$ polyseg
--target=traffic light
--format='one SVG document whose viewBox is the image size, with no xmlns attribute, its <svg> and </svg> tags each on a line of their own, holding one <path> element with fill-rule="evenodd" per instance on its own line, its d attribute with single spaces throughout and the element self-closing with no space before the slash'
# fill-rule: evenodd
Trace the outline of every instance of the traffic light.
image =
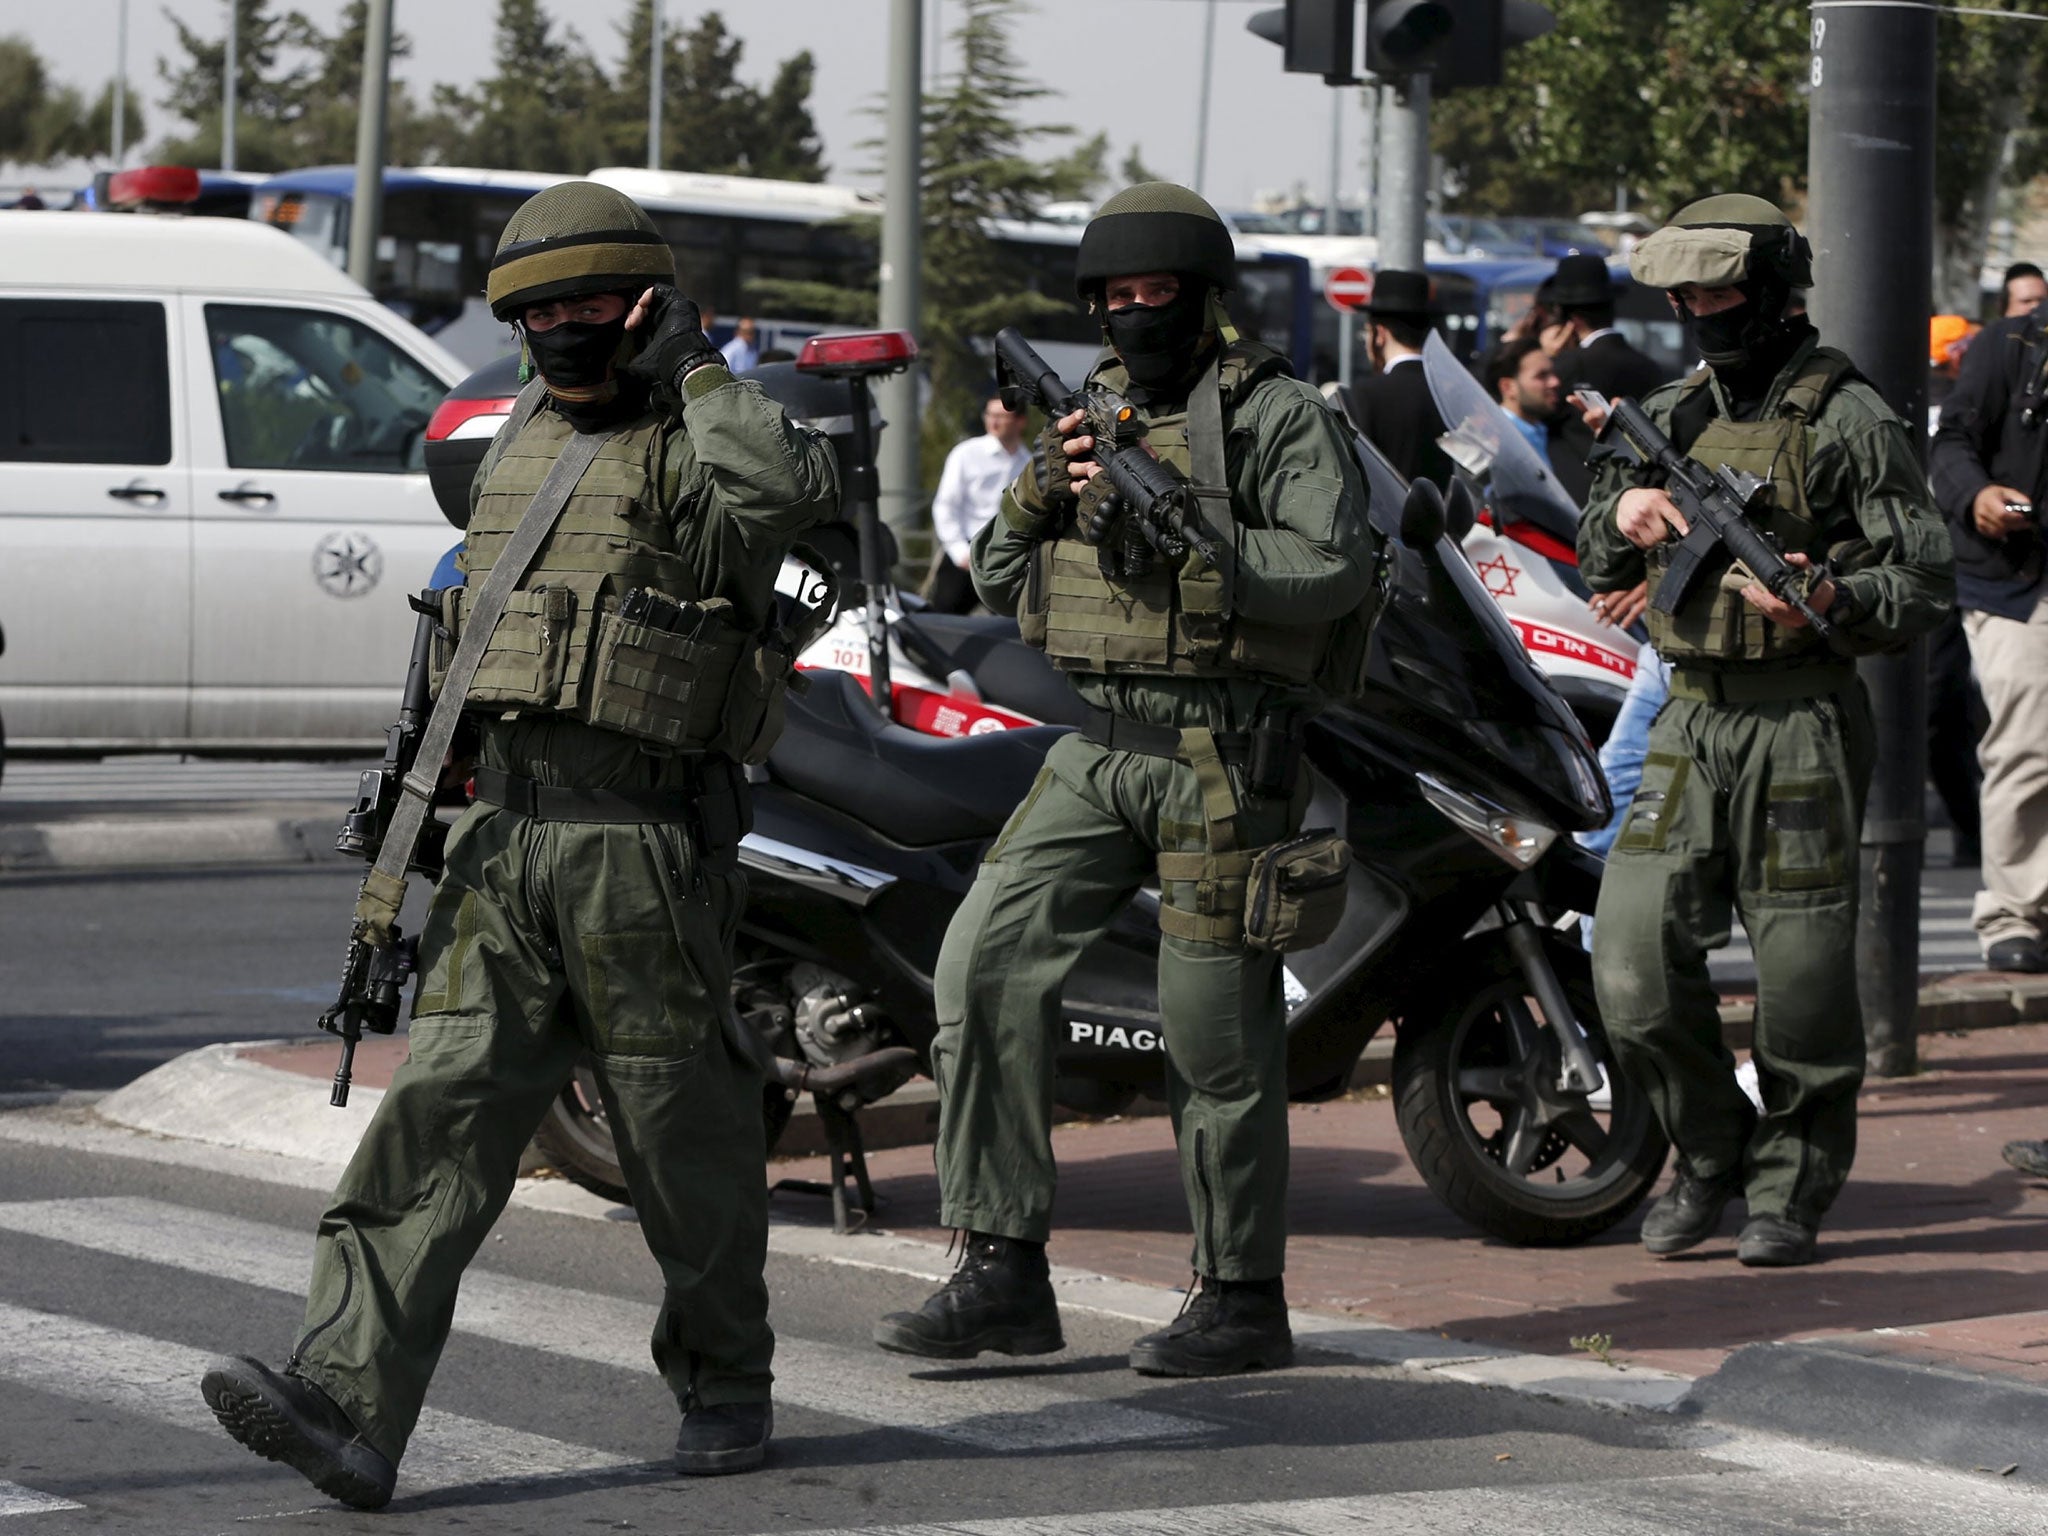
<svg viewBox="0 0 2048 1536">
<path fill-rule="evenodd" d="M 1418 73 L 1429 73 L 1436 94 L 1459 86 L 1486 86 L 1500 83 L 1504 49 L 1543 35 L 1555 26 L 1554 14 L 1532 0 L 1362 0 L 1365 11 L 1364 68 L 1382 81 L 1398 81 Z M 1259 12 L 1248 21 L 1248 30 L 1283 47 L 1285 71 L 1321 74 L 1330 85 L 1355 83 L 1357 11 L 1361 0 L 1286 0 L 1284 9 Z"/>
</svg>

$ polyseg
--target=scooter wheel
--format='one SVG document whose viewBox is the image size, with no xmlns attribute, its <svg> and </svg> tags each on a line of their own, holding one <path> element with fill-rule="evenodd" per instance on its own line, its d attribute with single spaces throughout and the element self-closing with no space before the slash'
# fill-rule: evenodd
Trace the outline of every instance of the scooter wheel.
<svg viewBox="0 0 2048 1536">
<path fill-rule="evenodd" d="M 1452 1210 L 1490 1235 L 1518 1245 L 1553 1246 L 1582 1242 L 1617 1224 L 1643 1200 L 1661 1172 L 1669 1147 L 1647 1098 L 1614 1068 L 1601 1024 L 1586 955 L 1560 937 L 1546 937 L 1546 950 L 1603 1069 L 1606 1087 L 1592 1095 L 1559 1091 L 1560 1046 L 1500 934 L 1472 939 L 1440 971 L 1454 981 L 1423 997 L 1403 1017 L 1392 1067 L 1398 1123 L 1411 1159 L 1434 1193 Z"/>
<path fill-rule="evenodd" d="M 585 1058 L 555 1100 L 534 1135 L 534 1145 L 550 1166 L 577 1185 L 618 1204 L 631 1203 L 592 1062 Z M 763 1107 L 766 1148 L 772 1152 L 790 1118 L 794 1105 L 778 1082 L 763 1089 Z"/>
</svg>

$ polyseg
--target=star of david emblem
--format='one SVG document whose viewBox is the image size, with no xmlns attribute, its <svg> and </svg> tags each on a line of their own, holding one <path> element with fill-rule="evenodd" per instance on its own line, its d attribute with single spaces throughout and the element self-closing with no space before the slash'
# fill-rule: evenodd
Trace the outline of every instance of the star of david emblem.
<svg viewBox="0 0 2048 1536">
<path fill-rule="evenodd" d="M 1476 562 L 1475 568 L 1490 595 L 1499 598 L 1515 596 L 1515 583 L 1521 569 L 1508 561 L 1504 553 L 1492 559 Z"/>
<path fill-rule="evenodd" d="M 360 532 L 334 532 L 323 537 L 316 546 L 313 559 L 314 576 L 321 588 L 331 595 L 340 598 L 360 597 L 373 589 L 382 575 L 384 561 L 382 552 L 370 536 Z"/>
</svg>

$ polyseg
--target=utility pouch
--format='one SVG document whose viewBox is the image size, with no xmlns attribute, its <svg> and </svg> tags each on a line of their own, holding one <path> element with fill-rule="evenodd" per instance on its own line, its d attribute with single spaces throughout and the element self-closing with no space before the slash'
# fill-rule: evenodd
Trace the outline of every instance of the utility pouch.
<svg viewBox="0 0 2048 1536">
<path fill-rule="evenodd" d="M 598 629 L 597 647 L 586 717 L 590 723 L 683 751 L 704 751 L 723 735 L 728 697 L 753 645 L 746 634 L 729 623 L 730 602 L 716 598 L 696 606 L 691 630 L 667 629 L 677 605 L 652 613 L 644 604 L 634 608 L 643 618 L 628 618 L 624 608 L 606 614 Z"/>
<path fill-rule="evenodd" d="M 1347 899 L 1347 878 L 1351 857 L 1347 840 L 1329 828 L 1317 828 L 1257 852 L 1252 861 L 1245 894 L 1244 937 L 1247 948 L 1285 953 L 1310 948 L 1329 940 L 1341 922 Z"/>
<path fill-rule="evenodd" d="M 576 626 L 577 595 L 568 586 L 550 585 L 513 593 L 490 637 L 474 680 L 465 696 L 465 706 L 496 706 L 508 709 L 552 709 L 558 707 L 569 672 Z M 430 679 L 437 697 L 477 593 L 465 585 L 443 592 L 443 625 L 433 648 Z"/>
<path fill-rule="evenodd" d="M 713 749 L 740 763 L 757 764 L 766 760 L 785 723 L 786 699 L 794 678 L 792 657 L 780 643 L 772 642 L 751 647 L 732 676 L 721 735 L 712 744 Z M 794 676 L 797 687 L 807 686 L 807 680 Z"/>
<path fill-rule="evenodd" d="M 1050 584 L 1048 569 L 1053 541 L 1047 540 L 1034 545 L 1030 552 L 1023 592 L 1017 615 L 1021 637 L 1025 643 L 1042 650 L 1046 645 L 1047 619 L 1050 603 Z"/>
<path fill-rule="evenodd" d="M 1253 795 L 1268 799 L 1286 799 L 1291 797 L 1298 782 L 1301 757 L 1300 737 L 1285 729 L 1261 724 L 1251 731 L 1246 771 L 1248 788 Z"/>
</svg>

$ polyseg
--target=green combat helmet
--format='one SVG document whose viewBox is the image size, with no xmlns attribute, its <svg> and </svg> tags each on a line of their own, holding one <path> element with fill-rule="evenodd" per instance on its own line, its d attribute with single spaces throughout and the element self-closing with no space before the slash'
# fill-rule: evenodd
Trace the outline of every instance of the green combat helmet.
<svg viewBox="0 0 2048 1536">
<path fill-rule="evenodd" d="M 1215 290 L 1230 291 L 1237 283 L 1234 243 L 1229 229 L 1212 205 L 1196 193 L 1177 184 L 1156 181 L 1137 184 L 1113 195 L 1096 211 L 1083 232 L 1076 261 L 1076 289 L 1084 299 L 1091 298 L 1109 278 L 1152 272 L 1194 274 Z"/>
<path fill-rule="evenodd" d="M 1675 290 L 1684 285 L 1739 288 L 1749 302 L 1739 316 L 1687 317 L 1704 361 L 1717 369 L 1734 368 L 1781 351 L 1790 335 L 1785 316 L 1793 291 L 1812 284 L 1811 247 L 1782 210 L 1765 199 L 1745 194 L 1718 194 L 1687 204 L 1663 227 L 1641 241 L 1628 258 L 1632 277 L 1649 287 Z"/>
<path fill-rule="evenodd" d="M 493 315 L 500 320 L 514 320 L 524 306 L 579 293 L 638 291 L 654 283 L 675 283 L 674 255 L 646 213 L 622 192 L 590 181 L 568 181 L 542 190 L 520 206 L 503 231 L 488 275 L 486 294 Z"/>
</svg>

